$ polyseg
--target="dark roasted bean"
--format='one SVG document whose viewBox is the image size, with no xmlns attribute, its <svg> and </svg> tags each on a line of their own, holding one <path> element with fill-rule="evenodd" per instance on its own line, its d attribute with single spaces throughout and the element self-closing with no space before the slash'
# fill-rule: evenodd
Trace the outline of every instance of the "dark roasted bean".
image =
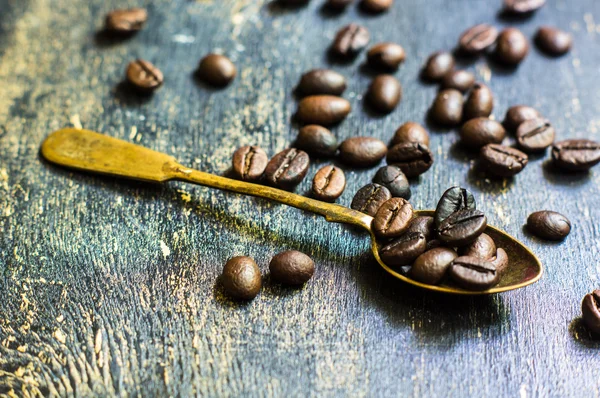
<svg viewBox="0 0 600 398">
<path fill-rule="evenodd" d="M 482 169 L 491 174 L 500 177 L 511 177 L 521 172 L 528 162 L 528 157 L 525 153 L 513 148 L 497 144 L 489 144 L 481 148 L 480 155 L 480 160 Z"/>
<path fill-rule="evenodd" d="M 414 122 L 406 122 L 397 129 L 392 140 L 390 145 L 394 146 L 401 143 L 410 143 L 410 142 L 423 144 L 424 145 L 429 146 L 430 140 L 429 134 L 425 128 L 419 124 Z"/>
<path fill-rule="evenodd" d="M 314 176 L 312 187 L 313 196 L 318 199 L 325 201 L 332 202 L 336 200 L 344 191 L 346 184 L 346 179 L 344 173 L 340 168 L 330 165 L 321 168 Z"/>
<path fill-rule="evenodd" d="M 533 234 L 541 238 L 551 240 L 562 240 L 571 232 L 571 223 L 565 216 L 557 212 L 545 210 L 544 211 L 540 211 L 530 214 L 527 220 L 527 229 Z"/>
<path fill-rule="evenodd" d="M 396 70 L 405 59 L 405 51 L 402 46 L 394 43 L 378 43 L 369 50 L 367 54 L 367 61 L 372 67 L 390 70 Z"/>
<path fill-rule="evenodd" d="M 351 137 L 342 142 L 339 148 L 339 154 L 340 160 L 349 165 L 356 167 L 370 167 L 380 162 L 387 153 L 387 146 L 381 140 L 371 137 Z"/>
<path fill-rule="evenodd" d="M 453 126 L 457 125 L 462 121 L 463 115 L 463 102 L 464 104 L 463 94 L 459 91 L 455 89 L 445 89 L 438 93 L 430 110 L 431 118 L 438 124 L 445 126 Z"/>
<path fill-rule="evenodd" d="M 346 80 L 344 76 L 337 72 L 327 69 L 314 69 L 302 75 L 302 76 L 298 85 L 298 89 L 302 94 L 307 95 L 326 94 L 340 96 L 346 88 Z"/>
<path fill-rule="evenodd" d="M 338 147 L 338 143 L 336 138 L 327 128 L 317 125 L 306 125 L 300 129 L 296 142 L 296 147 L 305 151 L 312 155 L 320 156 L 324 156 L 326 157 L 335 155 Z"/>
<path fill-rule="evenodd" d="M 411 191 L 409 183 L 406 177 L 400 168 L 400 167 L 393 165 L 388 165 L 380 168 L 375 175 L 373 179 L 373 182 L 384 186 L 389 189 L 393 197 L 400 197 L 408 200 L 411 196 Z"/>
<path fill-rule="evenodd" d="M 298 106 L 297 116 L 302 122 L 310 124 L 315 124 L 328 126 L 342 121 L 351 111 L 351 104 L 345 99 L 340 97 L 328 95 L 317 95 L 305 97 L 301 100 Z"/>
<path fill-rule="evenodd" d="M 327 0 L 327 6 L 333 9 L 339 10 L 345 8 L 355 0 Z"/>
<path fill-rule="evenodd" d="M 372 222 L 373 232 L 378 236 L 385 238 L 393 238 L 402 235 L 408 228 L 413 216 L 413 207 L 409 202 L 402 198 L 391 198 L 382 205 L 378 210 Z"/>
<path fill-rule="evenodd" d="M 434 160 L 433 155 L 427 146 L 417 143 L 409 143 L 411 142 L 394 145 L 388 152 L 387 159 L 388 164 L 392 164 L 398 166 L 407 177 L 410 178 L 417 177 L 427 171 L 432 165 Z"/>
<path fill-rule="evenodd" d="M 138 59 L 128 64 L 126 72 L 126 77 L 128 82 L 139 92 L 148 94 L 152 92 L 162 85 L 163 81 L 163 75 L 161 71 L 148 61 Z"/>
<path fill-rule="evenodd" d="M 338 56 L 347 58 L 354 56 L 368 45 L 370 39 L 370 35 L 367 29 L 357 24 L 352 23 L 344 27 L 340 30 L 337 33 L 331 48 L 331 51 Z"/>
<path fill-rule="evenodd" d="M 479 117 L 488 117 L 492 112 L 494 104 L 493 94 L 487 86 L 480 83 L 475 84 L 464 105 L 464 110 L 463 114 L 466 121 L 472 119 Z"/>
<path fill-rule="evenodd" d="M 266 181 L 272 185 L 284 188 L 290 188 L 296 185 L 302 181 L 307 173 L 310 162 L 309 157 L 305 152 L 294 148 L 290 148 L 280 152 L 273 157 L 268 163 L 264 173 Z"/>
<path fill-rule="evenodd" d="M 439 283 L 443 278 L 448 268 L 457 257 L 457 253 L 451 249 L 443 247 L 438 247 L 427 251 L 419 256 L 415 261 L 410 271 L 411 278 L 420 282 L 432 285 Z"/>
<path fill-rule="evenodd" d="M 201 59 L 197 72 L 197 74 L 204 82 L 214 86 L 222 87 L 228 85 L 235 77 L 237 73 L 237 69 L 231 60 L 225 56 L 218 54 L 210 54 Z"/>
<path fill-rule="evenodd" d="M 473 242 L 477 237 L 483 233 L 487 226 L 487 220 L 485 215 L 481 211 L 474 209 L 465 209 L 452 214 L 445 219 L 440 225 L 438 229 L 438 236 L 445 243 L 454 247 L 459 247 L 467 245 Z"/>
<path fill-rule="evenodd" d="M 262 284 L 260 271 L 256 263 L 251 257 L 239 256 L 231 258 L 225 265 L 221 277 L 221 282 L 226 293 L 234 298 L 246 300 L 253 299 L 260 291 Z"/>
<path fill-rule="evenodd" d="M 441 240 L 437 239 L 432 239 L 427 241 L 426 250 L 430 250 L 438 247 L 442 247 L 444 244 Z"/>
<path fill-rule="evenodd" d="M 508 256 L 505 250 L 501 248 L 498 248 L 494 257 L 493 257 L 488 261 L 491 263 L 495 266 L 496 270 L 496 271 L 500 276 L 505 271 L 509 264 L 509 261 Z"/>
<path fill-rule="evenodd" d="M 419 233 L 407 233 L 403 235 L 382 247 L 379 251 L 382 260 L 386 265 L 393 266 L 400 266 L 410 264 L 426 250 L 426 240 L 423 234 Z"/>
<path fill-rule="evenodd" d="M 363 9 L 368 12 L 374 13 L 378 13 L 386 11 L 392 6 L 393 0 L 362 0 L 360 4 Z"/>
<path fill-rule="evenodd" d="M 504 6 L 506 11 L 511 13 L 520 14 L 524 14 L 532 12 L 540 8 L 545 4 L 546 0 L 504 0 Z"/>
<path fill-rule="evenodd" d="M 315 269 L 314 261 L 310 257 L 303 253 L 295 250 L 291 250 L 282 252 L 274 256 L 269 264 L 270 276 L 276 281 L 285 285 L 299 286 L 305 283 L 313 276 Z"/>
<path fill-rule="evenodd" d="M 571 139 L 555 143 L 552 148 L 552 159 L 555 165 L 562 169 L 570 171 L 586 171 L 600 162 L 600 144 L 594 141 L 583 139 Z"/>
<path fill-rule="evenodd" d="M 369 88 L 367 96 L 369 102 L 373 108 L 382 113 L 388 113 L 395 109 L 402 97 L 402 87 L 399 81 L 394 77 L 390 75 L 379 75 L 374 78 Z"/>
<path fill-rule="evenodd" d="M 503 141 L 506 133 L 504 127 L 499 122 L 483 117 L 470 120 L 464 124 L 460 131 L 461 143 L 470 148 L 477 150 L 490 143 L 499 144 Z"/>
<path fill-rule="evenodd" d="M 503 30 L 498 37 L 496 47 L 496 53 L 497 59 L 503 63 L 510 65 L 515 65 L 520 63 L 527 55 L 529 51 L 529 45 L 526 37 L 516 28 L 508 28 Z"/>
<path fill-rule="evenodd" d="M 474 85 L 475 81 L 475 76 L 471 73 L 467 71 L 463 70 L 455 70 L 445 75 L 441 83 L 441 87 L 445 89 L 455 89 L 465 93 L 468 90 Z"/>
<path fill-rule="evenodd" d="M 498 31 L 495 27 L 485 24 L 479 24 L 468 29 L 461 34 L 459 41 L 459 47 L 461 51 L 468 53 L 476 53 L 486 49 L 495 43 L 498 35 Z"/>
<path fill-rule="evenodd" d="M 594 290 L 593 292 L 586 295 L 583 300 L 581 305 L 582 309 L 582 317 L 585 324 L 588 329 L 595 334 L 600 335 L 600 290 Z"/>
<path fill-rule="evenodd" d="M 479 258 L 466 256 L 462 256 L 455 259 L 449 269 L 448 273 L 454 281 L 462 287 L 468 290 L 481 291 L 489 289 L 498 283 L 500 276 L 493 264 L 488 261 Z"/>
<path fill-rule="evenodd" d="M 440 226 L 442 222 L 452 214 L 464 209 L 476 209 L 476 203 L 474 197 L 471 192 L 464 188 L 458 186 L 454 186 L 445 191 L 438 202 L 434 217 L 436 227 Z"/>
<path fill-rule="evenodd" d="M 454 69 L 455 64 L 455 60 L 452 54 L 445 52 L 436 52 L 429 57 L 423 69 L 422 74 L 425 79 L 432 81 L 437 81 L 441 80 L 444 76 Z"/>
<path fill-rule="evenodd" d="M 257 146 L 243 146 L 234 153 L 232 162 L 232 166 L 235 173 L 240 179 L 247 181 L 255 181 L 261 178 L 269 160 L 264 150 Z"/>
<path fill-rule="evenodd" d="M 355 195 L 352 201 L 351 206 L 352 209 L 362 212 L 371 216 L 375 216 L 375 215 L 383 203 L 392 198 L 390 191 L 382 185 L 371 183 L 361 188 Z"/>
<path fill-rule="evenodd" d="M 506 114 L 504 121 L 504 125 L 507 130 L 514 133 L 517 129 L 524 121 L 532 119 L 541 117 L 540 113 L 535 109 L 531 107 L 523 105 L 517 105 L 509 108 Z"/>
<path fill-rule="evenodd" d="M 111 32 L 121 34 L 130 34 L 141 30 L 146 21 L 148 16 L 146 10 L 141 8 L 133 8 L 129 9 L 120 9 L 114 10 L 107 14 L 105 22 L 105 29 Z"/>
<path fill-rule="evenodd" d="M 406 232 L 407 233 L 414 232 L 418 232 L 423 234 L 428 242 L 433 237 L 434 231 L 434 221 L 433 217 L 427 216 L 418 216 L 413 219 L 410 224 Z"/>
<path fill-rule="evenodd" d="M 535 118 L 524 121 L 517 129 L 516 134 L 517 142 L 520 148 L 529 153 L 543 151 L 551 145 L 553 144 L 555 137 L 555 130 L 548 121 L 542 118 Z"/>
<path fill-rule="evenodd" d="M 496 246 L 493 240 L 488 234 L 482 233 L 477 239 L 470 244 L 464 247 L 459 250 L 459 254 L 462 256 L 470 256 L 480 258 L 485 260 L 489 260 L 496 256 L 497 254 Z"/>
<path fill-rule="evenodd" d="M 560 55 L 564 54 L 570 50 L 573 41 L 572 36 L 568 33 L 553 27 L 547 26 L 541 26 L 536 33 L 536 42 L 539 48 L 545 52 L 552 55 Z"/>
</svg>

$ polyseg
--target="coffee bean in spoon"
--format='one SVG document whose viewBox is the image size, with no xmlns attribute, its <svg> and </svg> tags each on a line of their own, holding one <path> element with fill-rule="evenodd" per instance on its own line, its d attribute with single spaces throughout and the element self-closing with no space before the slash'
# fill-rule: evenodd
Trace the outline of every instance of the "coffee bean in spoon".
<svg viewBox="0 0 600 398">
<path fill-rule="evenodd" d="M 351 104 L 345 99 L 340 97 L 328 95 L 315 95 L 303 98 L 298 105 L 297 116 L 300 121 L 307 124 L 315 124 L 323 126 L 329 126 L 340 122 L 351 112 Z"/>
<path fill-rule="evenodd" d="M 145 94 L 149 94 L 159 88 L 163 83 L 164 78 L 162 73 L 159 69 L 149 62 L 141 59 L 137 59 L 129 64 L 126 71 L 126 77 L 129 84 L 139 92 Z"/>
<path fill-rule="evenodd" d="M 542 116 L 536 109 L 529 106 L 523 105 L 516 105 L 511 107 L 507 111 L 503 124 L 507 130 L 514 133 L 521 124 L 527 120 L 539 118 Z"/>
<path fill-rule="evenodd" d="M 147 20 L 148 16 L 146 9 L 140 8 L 131 8 L 129 9 L 116 9 L 107 14 L 105 22 L 105 29 L 109 32 L 123 35 L 127 35 L 140 31 Z"/>
<path fill-rule="evenodd" d="M 388 113 L 394 110 L 402 98 L 402 87 L 399 81 L 394 77 L 390 75 L 379 75 L 374 78 L 368 90 L 367 97 L 370 105 L 376 110 L 383 113 Z"/>
<path fill-rule="evenodd" d="M 382 260 L 387 266 L 401 266 L 410 264 L 426 250 L 427 243 L 424 235 L 417 232 L 409 232 L 411 233 L 406 233 L 381 247 L 379 253 Z"/>
<path fill-rule="evenodd" d="M 267 164 L 264 174 L 265 180 L 271 185 L 286 189 L 292 188 L 303 180 L 307 173 L 310 162 L 309 156 L 303 151 L 293 148 L 288 148 L 275 155 Z"/>
<path fill-rule="evenodd" d="M 231 83 L 237 74 L 237 69 L 231 60 L 224 55 L 216 54 L 207 54 L 200 62 L 196 75 L 206 83 L 218 87 L 223 87 Z"/>
<path fill-rule="evenodd" d="M 415 261 L 410 271 L 410 277 L 415 280 L 424 283 L 432 285 L 438 284 L 442 280 L 451 264 L 458 256 L 456 252 L 450 248 L 438 247 L 427 251 L 420 255 Z"/>
<path fill-rule="evenodd" d="M 295 144 L 296 147 L 305 151 L 311 155 L 318 157 L 329 157 L 336 154 L 338 147 L 338 142 L 336 137 L 327 128 L 317 125 L 306 125 L 301 128 L 297 137 Z"/>
<path fill-rule="evenodd" d="M 377 69 L 390 70 L 396 70 L 405 59 L 405 51 L 402 46 L 394 43 L 386 42 L 384 43 L 379 43 L 373 46 L 367 53 L 367 61 L 369 65 Z"/>
<path fill-rule="evenodd" d="M 243 146 L 234 153 L 232 161 L 232 168 L 237 177 L 245 181 L 255 181 L 261 178 L 269 160 L 264 150 L 257 146 Z"/>
<path fill-rule="evenodd" d="M 430 115 L 434 122 L 443 126 L 455 126 L 461 123 L 463 116 L 463 107 L 464 101 L 463 94 L 459 91 L 455 89 L 444 89 L 438 93 L 430 109 Z"/>
<path fill-rule="evenodd" d="M 541 152 L 553 144 L 555 137 L 555 131 L 554 129 L 548 120 L 541 118 L 535 118 L 524 121 L 517 129 L 516 133 L 517 143 L 519 147 L 528 153 Z"/>
<path fill-rule="evenodd" d="M 463 125 L 460 131 L 461 143 L 470 149 L 477 150 L 488 144 L 499 144 L 504 140 L 506 133 L 504 127 L 499 122 L 483 117 L 479 117 L 470 120 Z"/>
<path fill-rule="evenodd" d="M 586 295 L 583 300 L 581 305 L 582 311 L 582 318 L 586 326 L 589 330 L 595 334 L 600 335 L 600 290 L 594 290 L 593 292 Z"/>
<path fill-rule="evenodd" d="M 315 269 L 314 261 L 307 255 L 299 251 L 293 250 L 285 251 L 274 256 L 269 265 L 270 275 L 275 281 L 285 285 L 296 286 L 302 285 L 308 281 L 313 276 Z"/>
<path fill-rule="evenodd" d="M 244 256 L 232 257 L 225 265 L 221 277 L 221 283 L 226 293 L 230 296 L 237 299 L 248 300 L 254 299 L 261 289 L 262 283 L 260 271 L 256 263 L 252 258 Z"/>
<path fill-rule="evenodd" d="M 407 178 L 399 167 L 394 165 L 388 165 L 380 168 L 375 175 L 373 179 L 373 182 L 384 186 L 389 189 L 393 197 L 399 197 L 408 200 L 411 196 L 411 190 Z"/>
<path fill-rule="evenodd" d="M 555 143 L 552 148 L 552 160 L 554 165 L 560 169 L 568 171 L 586 171 L 600 162 L 600 143 L 585 139 L 570 139 Z"/>
<path fill-rule="evenodd" d="M 368 45 L 370 38 L 369 31 L 364 27 L 355 23 L 351 23 L 338 31 L 331 47 L 331 50 L 333 54 L 343 58 L 350 58 L 355 56 Z"/>
<path fill-rule="evenodd" d="M 496 56 L 497 60 L 505 64 L 514 66 L 522 62 L 529 52 L 529 46 L 528 41 L 521 31 L 515 28 L 508 28 L 503 30 L 498 37 L 496 44 Z"/>
<path fill-rule="evenodd" d="M 373 231 L 377 236 L 384 238 L 392 238 L 400 236 L 408 229 L 413 217 L 413 209 L 411 204 L 403 198 L 392 198 L 382 204 L 375 215 L 372 223 Z"/>
<path fill-rule="evenodd" d="M 509 147 L 497 144 L 489 144 L 480 149 L 480 165 L 483 170 L 492 175 L 499 177 L 509 178 L 519 173 L 524 169 L 528 162 L 528 156 L 524 153 L 514 148 Z"/>
<path fill-rule="evenodd" d="M 454 186 L 446 190 L 441 197 L 437 204 L 434 216 L 434 220 L 436 227 L 439 227 L 445 219 L 446 220 L 451 215 L 461 210 L 472 209 L 476 209 L 476 204 L 475 199 L 471 192 L 464 188 L 458 186 Z"/>
<path fill-rule="evenodd" d="M 487 226 L 487 219 L 483 212 L 475 209 L 465 209 L 452 214 L 443 221 L 438 228 L 438 237 L 449 246 L 455 247 L 459 247 L 467 245 L 471 243 L 480 235 L 484 232 Z"/>
<path fill-rule="evenodd" d="M 339 156 L 341 161 L 353 167 L 370 167 L 380 162 L 387 153 L 387 147 L 383 141 L 373 137 L 352 137 L 343 141 L 339 147 Z"/>
<path fill-rule="evenodd" d="M 496 272 L 500 275 L 504 274 L 503 273 L 507 268 L 509 264 L 509 261 L 508 256 L 505 250 L 501 248 L 498 248 L 496 252 L 495 256 L 488 260 L 489 262 L 495 266 L 496 270 Z"/>
<path fill-rule="evenodd" d="M 463 70 L 454 70 L 445 75 L 441 83 L 441 87 L 445 89 L 455 89 L 464 92 L 468 91 L 475 83 L 475 76 L 471 73 L 467 71 Z"/>
<path fill-rule="evenodd" d="M 395 145 L 387 152 L 387 160 L 388 164 L 397 165 L 408 178 L 414 178 L 426 172 L 432 165 L 434 160 L 433 155 L 427 146 L 421 144 L 419 143 L 409 142 Z"/>
<path fill-rule="evenodd" d="M 305 95 L 315 95 L 322 94 L 339 96 L 346 90 L 346 80 L 344 76 L 337 72 L 327 69 L 314 69 L 302 75 L 297 87 L 300 92 Z"/>
<path fill-rule="evenodd" d="M 430 141 L 429 134 L 425 128 L 419 124 L 414 122 L 406 122 L 399 127 L 395 132 L 390 145 L 392 147 L 398 144 L 403 143 L 419 143 L 429 147 Z"/>
<path fill-rule="evenodd" d="M 369 215 L 373 217 L 384 203 L 388 200 L 392 198 L 390 191 L 385 187 L 379 184 L 371 183 L 359 189 L 352 200 L 351 207 L 353 209 Z"/>
<path fill-rule="evenodd" d="M 557 56 L 562 55 L 569 51 L 572 45 L 573 40 L 572 36 L 568 33 L 551 26 L 543 26 L 538 29 L 535 38 L 536 44 L 541 50 L 548 54 Z"/>
<path fill-rule="evenodd" d="M 462 256 L 455 259 L 449 268 L 448 273 L 454 282 L 467 290 L 480 291 L 486 290 L 497 284 L 500 276 L 493 264 L 486 260 L 475 257 L 467 256 Z"/>
<path fill-rule="evenodd" d="M 346 179 L 343 171 L 339 168 L 332 165 L 327 165 L 318 170 L 313 179 L 312 188 L 312 192 L 314 197 L 320 200 L 331 202 L 335 201 L 344 192 L 346 185 Z"/>
<path fill-rule="evenodd" d="M 430 56 L 427 60 L 422 72 L 422 76 L 427 80 L 434 81 L 438 81 L 442 79 L 446 74 L 453 70 L 455 65 L 455 61 L 454 57 L 451 53 L 447 52 L 436 52 Z"/>
<path fill-rule="evenodd" d="M 434 221 L 433 217 L 429 216 L 416 216 L 411 222 L 405 233 L 416 232 L 422 233 L 429 242 L 434 235 Z"/>
<path fill-rule="evenodd" d="M 527 229 L 533 234 L 538 237 L 549 240 L 562 240 L 571 232 L 571 224 L 567 217 L 555 211 L 544 210 L 535 212 L 529 215 L 527 219 Z"/>
<path fill-rule="evenodd" d="M 486 24 L 479 24 L 468 29 L 461 34 L 459 41 L 459 49 L 466 53 L 477 53 L 486 49 L 494 44 L 498 35 L 498 30 L 493 26 Z"/>
<path fill-rule="evenodd" d="M 491 259 L 496 256 L 497 252 L 496 246 L 494 241 L 488 234 L 482 233 L 477 239 L 470 244 L 459 249 L 459 254 L 462 256 L 468 256 L 480 258 L 487 260 Z"/>
<path fill-rule="evenodd" d="M 470 93 L 464 105 L 463 115 L 465 120 L 468 120 L 480 117 L 487 117 L 491 115 L 494 104 L 493 92 L 485 85 L 480 83 L 476 83 Z"/>
</svg>

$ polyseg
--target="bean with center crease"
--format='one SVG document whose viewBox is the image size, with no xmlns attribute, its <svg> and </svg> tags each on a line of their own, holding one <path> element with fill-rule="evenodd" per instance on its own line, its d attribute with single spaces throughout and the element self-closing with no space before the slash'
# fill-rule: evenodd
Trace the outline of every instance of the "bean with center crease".
<svg viewBox="0 0 600 398">
<path fill-rule="evenodd" d="M 509 108 L 507 112 L 503 123 L 506 129 L 514 133 L 520 125 L 527 120 L 539 118 L 542 116 L 536 109 L 529 106 L 523 105 L 516 105 Z"/>
<path fill-rule="evenodd" d="M 554 165 L 561 169 L 569 171 L 586 171 L 600 162 L 600 143 L 585 139 L 571 139 L 555 143 L 552 149 L 552 158 Z"/>
<path fill-rule="evenodd" d="M 287 189 L 296 185 L 302 181 L 307 173 L 310 162 L 309 157 L 305 152 L 294 148 L 289 148 L 278 153 L 268 163 L 264 173 L 266 181 L 272 185 Z"/>
<path fill-rule="evenodd" d="M 452 214 L 443 221 L 438 228 L 438 236 L 445 243 L 454 247 L 459 247 L 467 245 L 473 242 L 477 237 L 483 233 L 487 226 L 487 219 L 483 212 L 475 209 L 464 209 Z"/>
<path fill-rule="evenodd" d="M 353 199 L 351 204 L 351 208 L 374 217 L 380 207 L 388 200 L 392 198 L 390 191 L 382 185 L 371 183 L 358 190 Z"/>
<path fill-rule="evenodd" d="M 357 24 L 351 23 L 338 31 L 330 50 L 336 55 L 340 57 L 349 58 L 354 56 L 359 52 L 366 47 L 370 39 L 370 35 L 367 29 Z"/>
<path fill-rule="evenodd" d="M 528 157 L 525 153 L 513 148 L 496 144 L 488 144 L 481 149 L 480 154 L 480 162 L 482 169 L 491 174 L 499 177 L 503 177 L 507 178 L 516 175 L 524 169 L 528 162 Z"/>
<path fill-rule="evenodd" d="M 134 33 L 142 29 L 143 26 L 147 20 L 148 16 L 146 10 L 142 8 L 132 8 L 128 9 L 120 9 L 114 10 L 107 14 L 105 24 L 105 29 L 110 32 L 117 34 L 126 35 Z"/>
<path fill-rule="evenodd" d="M 406 233 L 380 248 L 379 253 L 382 260 L 386 265 L 393 266 L 399 266 L 406 265 L 411 263 L 426 250 L 426 240 L 423 234 L 416 232 L 409 233 Z"/>
<path fill-rule="evenodd" d="M 408 228 L 413 216 L 413 209 L 411 204 L 403 198 L 392 198 L 385 202 L 378 210 L 373 220 L 372 225 L 374 233 L 379 236 L 385 238 L 392 238 L 402 235 Z"/>
<path fill-rule="evenodd" d="M 318 199 L 330 202 L 335 201 L 344 191 L 346 184 L 346 179 L 343 171 L 339 168 L 332 165 L 328 165 L 321 168 L 314 176 L 312 187 L 313 196 Z"/>
<path fill-rule="evenodd" d="M 148 94 L 152 92 L 161 86 L 164 78 L 162 72 L 156 67 L 148 61 L 138 59 L 128 64 L 126 75 L 127 80 L 135 89 L 141 93 Z"/>
<path fill-rule="evenodd" d="M 473 194 L 466 189 L 459 186 L 455 186 L 446 190 L 442 195 L 436 207 L 434 218 L 435 224 L 438 228 L 443 221 L 453 214 L 461 210 L 470 209 L 476 209 L 476 203 Z"/>
<path fill-rule="evenodd" d="M 257 146 L 244 146 L 235 151 L 233 156 L 232 165 L 235 174 L 241 179 L 245 181 L 256 181 L 261 177 L 268 163 L 268 158 L 264 150 Z"/>
<path fill-rule="evenodd" d="M 524 121 L 517 129 L 516 134 L 517 142 L 520 148 L 527 152 L 538 152 L 543 151 L 553 143 L 555 138 L 555 131 L 551 124 L 546 120 L 542 118 L 535 118 Z"/>
<path fill-rule="evenodd" d="M 498 35 L 498 30 L 494 27 L 487 24 L 479 24 L 468 29 L 461 34 L 459 41 L 459 47 L 463 52 L 470 53 L 476 53 L 484 50 L 494 44 Z"/>
<path fill-rule="evenodd" d="M 449 274 L 456 283 L 468 290 L 481 291 L 486 290 L 497 284 L 500 276 L 493 264 L 488 261 L 479 258 L 467 256 L 463 256 L 455 259 L 449 269 Z"/>
<path fill-rule="evenodd" d="M 399 167 L 405 175 L 409 178 L 417 177 L 427 171 L 432 165 L 434 160 L 433 155 L 427 146 L 417 143 L 409 142 L 395 145 L 388 151 L 387 158 L 388 164 L 393 164 Z"/>
</svg>

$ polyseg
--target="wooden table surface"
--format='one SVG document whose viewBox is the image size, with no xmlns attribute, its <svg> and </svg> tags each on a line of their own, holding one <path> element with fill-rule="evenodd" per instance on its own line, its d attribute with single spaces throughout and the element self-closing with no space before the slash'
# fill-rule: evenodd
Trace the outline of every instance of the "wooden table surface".
<svg viewBox="0 0 600 398">
<path fill-rule="evenodd" d="M 208 172 L 225 173 L 233 150 L 244 144 L 259 144 L 272 156 L 292 143 L 299 127 L 291 120 L 297 103 L 292 90 L 304 70 L 330 66 L 348 77 L 347 97 L 355 109 L 333 132 L 341 139 L 361 134 L 388 140 L 399 125 L 408 120 L 426 123 L 425 115 L 437 89 L 418 80 L 419 68 L 430 52 L 454 47 L 461 30 L 480 22 L 519 27 L 530 39 L 541 24 L 555 25 L 574 34 L 574 48 L 566 57 L 548 58 L 533 47 L 527 59 L 515 70 L 499 67 L 481 57 L 462 64 L 493 89 L 496 97 L 495 118 L 502 119 L 509 105 L 532 104 L 553 122 L 559 138 L 582 137 L 600 139 L 600 3 L 596 0 L 553 0 L 529 19 L 512 19 L 499 15 L 500 0 L 397 0 L 389 13 L 369 17 L 353 7 L 336 16 L 325 11 L 320 0 L 298 9 L 285 9 L 266 0 L 0 0 L 0 393 L 19 396 L 452 396 L 587 397 L 600 395 L 600 341 L 594 341 L 579 320 L 582 295 L 599 287 L 600 169 L 584 174 L 559 174 L 546 165 L 547 156 L 536 157 L 514 180 L 494 181 L 483 178 L 474 167 L 473 155 L 461 149 L 455 132 L 430 127 L 435 165 L 412 185 L 415 208 L 432 208 L 444 189 L 457 183 L 471 189 L 491 222 L 522 240 L 540 257 L 547 270 L 541 281 L 525 289 L 489 297 L 461 298 L 425 293 L 391 278 L 372 260 L 367 235 L 285 206 L 178 182 L 160 186 L 68 172 L 40 160 L 38 147 L 49 132 L 65 126 L 82 126 L 174 155 L 183 163 Z M 338 28 L 354 20 L 370 28 L 373 42 L 396 41 L 405 47 L 408 59 L 396 74 L 404 86 L 404 98 L 397 110 L 385 117 L 374 115 L 361 99 L 372 77 L 361 54 L 352 64 L 332 64 L 325 51 Z M 226 299 L 216 282 L 225 261 L 236 254 L 253 256 L 266 276 L 272 254 L 294 248 L 312 255 L 318 265 L 314 278 L 301 289 L 285 289 L 266 280 L 260 296 L 243 305 Z M 97 34 L 106 12 L 115 7 L 146 6 L 150 16 L 145 29 L 129 40 L 113 41 Z M 219 91 L 194 82 L 192 75 L 200 58 L 212 50 L 225 53 L 238 65 L 239 75 L 230 87 Z M 571 235 L 562 243 L 541 242 L 522 229 L 528 213 L 549 208 L 566 214 L 574 224 Z M 129 93 L 122 83 L 126 64 L 137 56 L 151 61 L 165 73 L 165 85 L 148 100 Z M 348 205 L 355 191 L 370 180 L 375 170 L 347 170 L 348 188 L 338 202 Z M 326 162 L 315 161 L 297 193 L 307 192 L 315 170 Z"/>
</svg>

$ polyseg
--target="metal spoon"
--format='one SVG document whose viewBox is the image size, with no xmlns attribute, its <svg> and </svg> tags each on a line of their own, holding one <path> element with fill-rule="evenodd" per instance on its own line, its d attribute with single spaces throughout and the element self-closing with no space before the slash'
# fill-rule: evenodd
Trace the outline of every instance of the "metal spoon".
<svg viewBox="0 0 600 398">
<path fill-rule="evenodd" d="M 371 238 L 373 255 L 379 264 L 391 275 L 407 283 L 428 290 L 454 294 L 469 295 L 492 294 L 520 288 L 536 282 L 543 274 L 543 266 L 533 253 L 517 240 L 504 232 L 491 226 L 487 227 L 486 233 L 494 239 L 498 247 L 505 248 L 510 262 L 498 285 L 486 291 L 474 292 L 448 285 L 427 285 L 411 279 L 384 264 L 379 255 L 379 244 L 371 229 L 372 217 L 362 213 L 337 204 L 327 203 L 274 188 L 231 179 L 199 171 L 182 166 L 171 156 L 91 131 L 71 128 L 65 128 L 49 135 L 42 145 L 41 152 L 44 158 L 53 163 L 79 170 L 160 183 L 172 180 L 179 180 L 253 196 L 261 197 L 324 216 L 328 222 L 344 223 L 358 226 L 369 232 Z M 417 215 L 433 215 L 432 211 L 417 211 Z"/>
</svg>

